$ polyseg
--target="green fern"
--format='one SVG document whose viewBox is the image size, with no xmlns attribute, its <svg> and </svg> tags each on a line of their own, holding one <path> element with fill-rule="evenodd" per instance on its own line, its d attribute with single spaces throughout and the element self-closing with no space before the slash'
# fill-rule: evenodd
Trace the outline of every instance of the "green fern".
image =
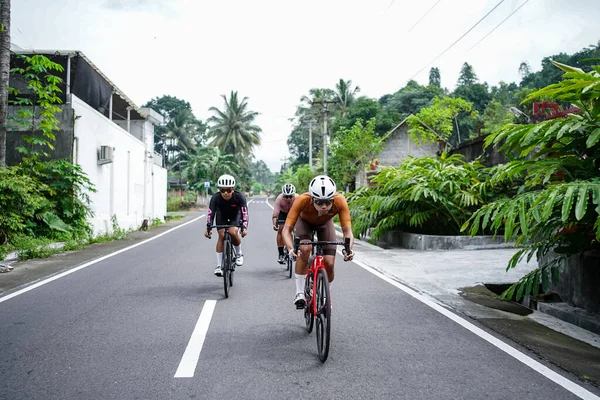
<svg viewBox="0 0 600 400">
<path fill-rule="evenodd" d="M 538 268 L 525 276 L 503 294 L 503 298 L 511 299 L 546 290 L 550 281 L 556 282 L 562 269 L 570 256 L 591 249 L 600 249 L 600 68 L 596 67 L 590 73 L 558 63 L 553 63 L 565 72 L 562 82 L 547 87 L 531 94 L 525 101 L 529 101 L 541 97 L 554 99 L 573 104 L 579 108 L 579 114 L 570 114 L 563 118 L 547 120 L 538 124 L 510 125 L 486 137 L 485 146 L 496 145 L 508 154 L 519 154 L 517 158 L 495 169 L 489 181 L 493 185 L 512 184 L 515 195 L 506 198 L 502 198 L 481 207 L 462 225 L 462 230 L 474 235 L 482 229 L 491 229 L 495 234 L 504 230 L 505 240 L 516 239 L 516 243 L 524 246 L 508 263 L 507 269 L 514 268 L 525 256 L 528 261 L 535 256 L 540 264 Z M 552 250 L 559 255 L 542 262 Z"/>
</svg>

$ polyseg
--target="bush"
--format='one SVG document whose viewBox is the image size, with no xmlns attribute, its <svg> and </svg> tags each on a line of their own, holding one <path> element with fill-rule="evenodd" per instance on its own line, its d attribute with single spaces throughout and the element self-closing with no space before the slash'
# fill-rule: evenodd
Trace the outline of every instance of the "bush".
<svg viewBox="0 0 600 400">
<path fill-rule="evenodd" d="M 6 167 L 0 168 L 0 236 L 5 236 L 5 239 L 10 241 L 12 236 L 20 234 L 25 234 L 33 236 L 40 228 L 40 224 L 43 224 L 41 216 L 44 212 L 52 209 L 51 204 L 46 198 L 45 193 L 51 192 L 51 188 L 34 178 L 27 175 L 20 166 Z"/>
</svg>

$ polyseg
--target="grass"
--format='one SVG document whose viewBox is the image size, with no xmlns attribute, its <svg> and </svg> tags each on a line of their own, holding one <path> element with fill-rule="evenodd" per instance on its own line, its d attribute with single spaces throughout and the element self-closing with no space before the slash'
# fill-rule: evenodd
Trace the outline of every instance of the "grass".
<svg viewBox="0 0 600 400">
<path fill-rule="evenodd" d="M 74 236 L 70 234 L 61 234 L 51 238 L 43 237 L 32 237 L 24 235 L 15 236 L 11 241 L 11 244 L 0 245 L 0 260 L 2 260 L 11 252 L 16 251 L 19 260 L 25 260 L 37 258 L 47 258 L 62 252 L 78 250 L 86 247 L 92 244 L 108 242 L 125 239 L 133 230 L 120 228 L 114 215 L 112 219 L 113 232 L 98 235 L 82 234 Z M 177 220 L 183 218 L 183 215 L 170 215 L 165 218 L 165 222 L 158 218 L 151 220 L 149 224 L 150 229 L 161 225 L 170 220 Z M 55 244 L 60 242 L 60 246 Z"/>
</svg>

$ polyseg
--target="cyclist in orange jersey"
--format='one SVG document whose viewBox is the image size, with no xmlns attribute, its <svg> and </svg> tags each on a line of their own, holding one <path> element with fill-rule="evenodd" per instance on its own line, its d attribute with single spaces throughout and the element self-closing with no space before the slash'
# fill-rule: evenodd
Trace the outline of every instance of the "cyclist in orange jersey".
<svg viewBox="0 0 600 400">
<path fill-rule="evenodd" d="M 283 231 L 283 238 L 291 256 L 297 256 L 295 273 L 296 291 L 294 303 L 298 309 L 303 309 L 306 302 L 304 294 L 305 277 L 308 270 L 308 258 L 311 253 L 311 246 L 300 246 L 298 254 L 294 253 L 292 237 L 292 229 L 303 242 L 311 241 L 312 232 L 316 232 L 319 241 L 337 241 L 333 217 L 339 214 L 342 231 L 344 238 L 350 238 L 350 248 L 352 249 L 354 241 L 351 225 L 351 219 L 347 202 L 344 196 L 336 192 L 337 188 L 334 181 L 326 175 L 319 175 L 313 179 L 309 185 L 308 192 L 301 195 L 296 198 L 287 216 Z M 324 246 L 324 261 L 330 283 L 334 280 L 335 246 Z M 349 261 L 354 257 L 354 252 L 344 255 L 344 261 Z"/>
</svg>

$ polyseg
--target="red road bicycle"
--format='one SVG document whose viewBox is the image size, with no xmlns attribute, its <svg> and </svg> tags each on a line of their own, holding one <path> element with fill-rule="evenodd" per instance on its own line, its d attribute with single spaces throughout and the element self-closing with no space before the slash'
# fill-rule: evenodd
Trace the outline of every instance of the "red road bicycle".
<svg viewBox="0 0 600 400">
<path fill-rule="evenodd" d="M 318 241 L 304 242 L 300 243 L 300 239 L 296 238 L 294 242 L 294 252 L 297 254 L 300 245 L 313 245 L 313 253 L 309 260 L 310 267 L 306 275 L 304 292 L 306 300 L 304 310 L 304 314 L 306 329 L 311 334 L 316 318 L 316 333 L 318 354 L 320 361 L 324 363 L 328 358 L 330 343 L 331 319 L 331 301 L 328 276 L 325 267 L 323 255 L 323 246 L 328 245 L 343 245 L 345 254 L 350 254 L 350 238 L 346 238 L 344 242 L 334 241 Z"/>
</svg>

